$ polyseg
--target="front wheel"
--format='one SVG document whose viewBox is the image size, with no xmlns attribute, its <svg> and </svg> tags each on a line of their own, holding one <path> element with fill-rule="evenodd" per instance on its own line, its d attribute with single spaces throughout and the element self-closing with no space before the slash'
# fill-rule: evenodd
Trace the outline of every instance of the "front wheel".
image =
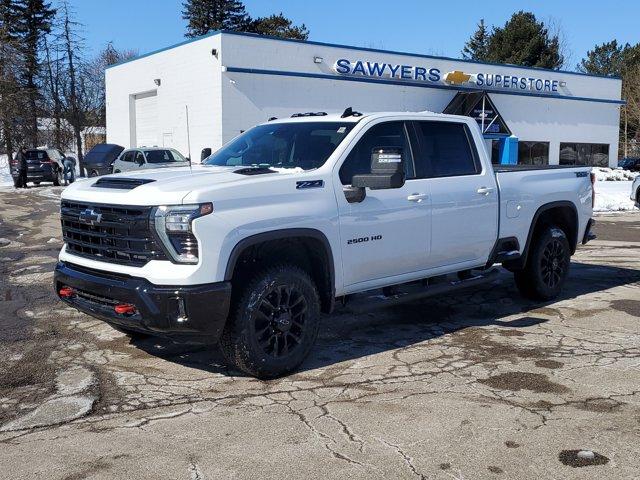
<svg viewBox="0 0 640 480">
<path fill-rule="evenodd" d="M 560 294 L 569 271 L 571 254 L 569 242 L 564 232 L 556 227 L 549 227 L 542 231 L 533 239 L 526 265 L 524 269 L 514 272 L 515 282 L 520 292 L 524 297 L 535 300 L 550 300 L 555 298 Z"/>
<path fill-rule="evenodd" d="M 277 265 L 256 273 L 246 284 L 235 306 L 234 312 L 228 321 L 219 342 L 220 349 L 228 362 L 242 371 L 259 378 L 274 378 L 288 373 L 296 369 L 308 355 L 317 337 L 320 319 L 320 305 L 319 296 L 314 282 L 304 270 L 291 265 Z"/>
</svg>

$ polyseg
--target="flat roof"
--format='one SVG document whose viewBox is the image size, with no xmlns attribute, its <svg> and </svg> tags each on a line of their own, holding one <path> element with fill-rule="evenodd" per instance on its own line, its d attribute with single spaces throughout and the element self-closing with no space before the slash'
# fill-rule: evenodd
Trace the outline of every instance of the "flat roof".
<svg viewBox="0 0 640 480">
<path fill-rule="evenodd" d="M 315 41 L 290 39 L 244 32 L 224 30 L 220 30 L 211 32 L 201 36 L 193 38 L 122 61 L 107 67 L 108 69 L 128 63 L 188 44 L 221 34 L 250 37 L 261 40 L 263 39 L 329 47 L 349 49 L 359 51 L 371 52 L 406 56 L 460 62 L 479 65 L 504 66 L 510 66 L 526 70 L 559 73 L 605 79 L 621 80 L 619 76 L 598 75 L 566 70 L 557 70 L 538 67 L 532 67 L 513 64 L 478 61 L 451 57 L 430 55 L 399 51 L 379 49 Z"/>
</svg>

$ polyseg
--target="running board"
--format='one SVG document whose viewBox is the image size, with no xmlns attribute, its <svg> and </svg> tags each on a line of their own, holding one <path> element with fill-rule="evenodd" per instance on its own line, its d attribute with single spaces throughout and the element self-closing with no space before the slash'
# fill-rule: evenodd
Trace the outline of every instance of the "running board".
<svg viewBox="0 0 640 480">
<path fill-rule="evenodd" d="M 499 275 L 499 270 L 495 268 L 488 271 L 473 276 L 469 278 L 460 280 L 446 281 L 429 286 L 425 286 L 418 284 L 410 284 L 398 286 L 398 292 L 390 296 L 386 296 L 381 293 L 373 295 L 371 294 L 354 295 L 351 300 L 347 301 L 345 309 L 353 313 L 362 313 L 384 307 L 392 306 L 421 299 L 477 286 L 493 281 Z"/>
</svg>

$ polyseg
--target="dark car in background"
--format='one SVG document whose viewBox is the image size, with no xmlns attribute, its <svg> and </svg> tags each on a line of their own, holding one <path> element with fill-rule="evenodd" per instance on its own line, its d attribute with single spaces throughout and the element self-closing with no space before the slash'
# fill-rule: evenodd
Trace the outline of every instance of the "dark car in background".
<svg viewBox="0 0 640 480">
<path fill-rule="evenodd" d="M 33 182 L 36 186 L 43 182 L 51 182 L 56 186 L 62 185 L 63 179 L 63 172 L 64 168 L 63 164 L 64 156 L 58 149 L 41 148 L 39 149 L 28 149 L 25 154 L 27 166 L 27 182 Z M 18 160 L 14 159 L 11 164 L 11 173 L 15 185 L 18 186 L 18 180 L 20 172 L 20 166 Z"/>
<path fill-rule="evenodd" d="M 84 157 L 84 164 L 89 176 L 93 177 L 112 173 L 112 165 L 115 160 L 124 149 L 121 145 L 102 143 L 94 146 Z"/>
<path fill-rule="evenodd" d="M 619 161 L 618 166 L 626 170 L 640 172 L 640 158 L 636 158 L 628 157 Z"/>
</svg>

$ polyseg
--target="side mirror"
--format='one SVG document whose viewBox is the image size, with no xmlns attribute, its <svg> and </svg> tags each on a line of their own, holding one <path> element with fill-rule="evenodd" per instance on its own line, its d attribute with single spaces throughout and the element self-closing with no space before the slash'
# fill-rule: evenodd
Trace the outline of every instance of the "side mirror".
<svg viewBox="0 0 640 480">
<path fill-rule="evenodd" d="M 402 187 L 405 183 L 404 162 L 403 148 L 391 147 L 377 147 L 372 150 L 371 159 L 371 173 L 355 175 L 352 180 L 352 186 L 364 188 L 368 187 L 372 189 L 389 189 Z"/>
<path fill-rule="evenodd" d="M 201 152 L 201 161 L 203 161 L 211 155 L 212 151 L 212 149 L 210 148 L 203 148 Z"/>
<path fill-rule="evenodd" d="M 404 157 L 402 148 L 392 147 L 377 147 L 372 150 L 371 159 L 371 173 L 354 175 L 350 186 L 342 187 L 345 197 L 349 203 L 359 203 L 365 200 L 367 187 L 373 190 L 384 189 L 400 188 L 405 184 L 404 161 Z"/>
</svg>

